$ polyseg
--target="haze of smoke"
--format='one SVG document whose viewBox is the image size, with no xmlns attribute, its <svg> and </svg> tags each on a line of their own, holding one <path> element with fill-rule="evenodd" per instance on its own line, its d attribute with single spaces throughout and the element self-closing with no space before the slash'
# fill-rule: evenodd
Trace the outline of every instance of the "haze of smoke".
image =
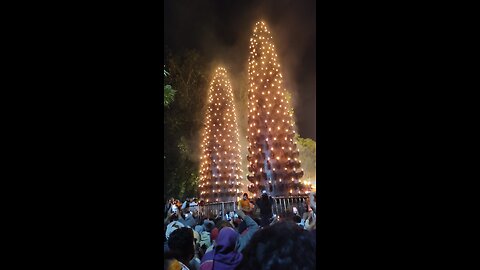
<svg viewBox="0 0 480 270">
<path fill-rule="evenodd" d="M 315 22 L 305 20 L 301 14 L 291 12 L 291 7 L 308 1 L 279 0 L 265 1 L 221 1 L 209 0 L 201 1 L 167 0 L 165 6 L 171 6 L 175 8 L 164 12 L 175 12 L 171 15 L 176 18 L 175 30 L 180 35 L 190 35 L 190 40 L 195 40 L 198 45 L 190 47 L 187 43 L 185 47 L 199 50 L 204 58 L 212 60 L 207 64 L 208 83 L 211 80 L 210 76 L 215 68 L 221 65 L 227 69 L 234 93 L 234 101 L 236 105 L 237 117 L 242 153 L 242 168 L 247 174 L 247 142 L 246 138 L 247 118 L 247 95 L 248 77 L 247 70 L 248 66 L 249 42 L 256 21 L 264 20 L 267 26 L 271 30 L 280 65 L 280 69 L 284 77 L 284 86 L 292 95 L 291 105 L 294 109 L 294 118 L 297 125 L 297 132 L 303 137 L 313 137 L 303 135 L 304 133 L 315 134 L 315 103 L 312 98 L 302 96 L 316 87 L 315 70 L 308 70 L 306 74 L 299 74 L 298 70 L 303 65 L 304 53 L 311 44 L 311 36 L 315 34 Z M 222 8 L 238 9 L 233 18 L 225 18 L 221 12 Z M 188 18 L 196 15 L 201 23 L 193 25 L 187 23 L 181 18 Z M 195 137 L 190 140 L 191 145 L 198 145 L 203 130 L 200 130 Z M 194 160 L 199 160 L 200 148 L 194 147 L 195 151 L 191 155 Z M 227 34 L 233 38 L 226 38 Z"/>
</svg>

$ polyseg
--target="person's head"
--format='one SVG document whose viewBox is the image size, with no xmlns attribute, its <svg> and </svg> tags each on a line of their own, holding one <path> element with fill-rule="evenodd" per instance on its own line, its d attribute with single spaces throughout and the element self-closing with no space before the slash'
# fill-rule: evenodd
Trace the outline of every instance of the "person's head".
<svg viewBox="0 0 480 270">
<path fill-rule="evenodd" d="M 294 223 L 290 221 L 282 221 L 259 231 L 255 233 L 249 243 L 243 251 L 243 260 L 237 269 L 244 270 L 258 269 L 269 270 L 293 270 L 314 269 L 316 265 L 316 259 L 315 250 L 316 252 L 315 240 L 310 233 L 304 230 Z"/>
<path fill-rule="evenodd" d="M 298 224 L 299 223 L 301 223 L 301 217 L 297 215 L 294 215 L 292 219 L 294 222 Z"/>
<path fill-rule="evenodd" d="M 249 194 L 245 193 L 243 195 L 243 200 L 247 200 L 248 199 L 248 195 Z"/>
<path fill-rule="evenodd" d="M 184 264 L 188 265 L 188 263 L 193 257 L 195 253 L 194 246 L 194 235 L 192 229 L 183 227 L 176 230 L 171 233 L 168 239 L 168 245 L 170 254 L 175 258 Z"/>
<path fill-rule="evenodd" d="M 211 240 L 214 241 L 217 239 L 219 233 L 219 229 L 216 227 L 212 229 L 211 234 Z"/>
<path fill-rule="evenodd" d="M 227 245 L 235 246 L 237 240 L 239 236 L 238 232 L 237 232 L 231 227 L 226 226 L 219 230 L 219 233 L 217 239 L 217 243 L 222 242 Z M 224 239 L 227 237 L 229 239 Z"/>
<path fill-rule="evenodd" d="M 228 253 L 234 251 L 239 235 L 237 231 L 230 227 L 225 227 L 220 230 L 217 238 L 216 239 L 216 245 L 215 247 L 216 253 Z"/>
<path fill-rule="evenodd" d="M 176 230 L 180 228 L 185 227 L 183 224 L 177 221 L 173 221 L 169 223 L 166 228 L 165 235 L 166 239 L 168 240 L 171 234 L 172 233 Z"/>
<path fill-rule="evenodd" d="M 233 228 L 229 227 L 223 227 L 219 232 L 218 236 L 215 241 L 214 252 L 208 255 L 210 257 L 206 258 L 204 256 L 204 261 L 203 266 L 207 266 L 208 268 L 209 260 L 213 260 L 212 264 L 213 262 L 214 269 L 235 269 L 241 263 L 243 256 L 240 252 L 236 251 L 235 249 L 239 235 Z"/>
<path fill-rule="evenodd" d="M 211 230 L 215 227 L 215 223 L 212 221 L 208 220 L 204 220 L 203 226 L 205 231 L 210 232 L 211 232 Z"/>
<path fill-rule="evenodd" d="M 225 227 L 228 227 L 233 228 L 232 224 L 229 222 L 224 220 L 220 220 L 216 223 L 216 227 L 220 230 Z"/>
<path fill-rule="evenodd" d="M 213 221 L 215 225 L 216 224 L 220 222 L 221 221 L 223 221 L 221 216 L 218 216 L 220 217 L 216 217 Z"/>
<path fill-rule="evenodd" d="M 172 214 L 170 220 L 171 221 L 178 221 L 178 216 L 177 212 L 176 212 Z"/>
</svg>

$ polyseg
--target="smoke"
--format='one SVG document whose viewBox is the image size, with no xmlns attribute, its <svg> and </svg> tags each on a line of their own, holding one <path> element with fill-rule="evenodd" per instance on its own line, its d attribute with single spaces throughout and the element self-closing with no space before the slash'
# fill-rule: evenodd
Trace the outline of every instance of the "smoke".
<svg viewBox="0 0 480 270">
<path fill-rule="evenodd" d="M 242 168 L 246 176 L 247 163 L 246 159 L 247 151 L 246 131 L 247 127 L 247 101 L 249 41 L 253 31 L 254 26 L 257 21 L 263 20 L 271 31 L 286 89 L 292 94 L 292 103 L 297 130 L 300 136 L 316 140 L 316 108 L 315 104 L 316 90 L 316 27 L 315 16 L 316 4 L 314 0 L 268 0 L 264 1 L 238 0 L 232 1 L 216 0 L 189 1 L 185 0 L 164 0 L 165 22 L 165 44 L 172 50 L 195 49 L 199 51 L 203 58 L 209 59 L 206 72 L 211 75 L 218 66 L 225 67 L 233 88 L 242 153 Z"/>
<path fill-rule="evenodd" d="M 269 0 L 263 1 L 241 0 L 232 1 L 216 0 L 193 1 L 181 0 L 165 0 L 165 43 L 172 48 L 191 48 L 199 50 L 207 59 L 211 59 L 208 70 L 212 72 L 219 65 L 224 66 L 228 71 L 233 84 L 232 86 L 237 93 L 246 83 L 247 78 L 248 50 L 249 42 L 255 23 L 260 20 L 264 20 L 267 26 L 271 30 L 286 88 L 292 95 L 292 99 L 298 131 L 302 137 L 316 139 L 315 117 L 316 113 L 315 99 L 316 95 L 316 43 L 315 0 Z M 236 106 L 240 109 L 247 106 Z"/>
</svg>

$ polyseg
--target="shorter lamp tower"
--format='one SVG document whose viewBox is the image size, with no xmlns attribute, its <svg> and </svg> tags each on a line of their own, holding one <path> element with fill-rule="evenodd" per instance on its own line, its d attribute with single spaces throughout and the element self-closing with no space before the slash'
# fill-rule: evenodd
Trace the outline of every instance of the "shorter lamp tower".
<svg viewBox="0 0 480 270">
<path fill-rule="evenodd" d="M 231 84 L 227 76 L 227 71 L 222 67 L 215 69 L 215 73 L 210 85 L 208 96 L 208 108 L 206 114 L 206 120 L 204 124 L 203 140 L 201 146 L 202 150 L 200 170 L 200 197 L 204 198 L 206 202 L 218 202 L 237 201 L 241 195 L 242 175 L 239 136 L 233 94 Z"/>
</svg>

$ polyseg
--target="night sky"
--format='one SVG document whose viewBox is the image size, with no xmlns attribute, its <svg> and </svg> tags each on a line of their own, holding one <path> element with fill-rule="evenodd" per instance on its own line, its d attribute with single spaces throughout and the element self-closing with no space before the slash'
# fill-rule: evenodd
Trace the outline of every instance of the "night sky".
<svg viewBox="0 0 480 270">
<path fill-rule="evenodd" d="M 246 84 L 246 79 L 249 49 L 249 42 L 254 26 L 257 21 L 263 20 L 271 31 L 285 83 L 286 89 L 293 94 L 294 115 L 300 137 L 316 139 L 316 4 L 314 0 L 276 0 L 262 1 L 240 0 L 231 1 L 221 0 L 205 0 L 199 1 L 177 0 L 164 0 L 164 44 L 172 53 L 179 52 L 185 49 L 195 49 L 211 62 L 207 64 L 212 70 L 220 64 L 226 67 L 232 82 L 233 89 L 238 88 L 238 84 Z"/>
</svg>

